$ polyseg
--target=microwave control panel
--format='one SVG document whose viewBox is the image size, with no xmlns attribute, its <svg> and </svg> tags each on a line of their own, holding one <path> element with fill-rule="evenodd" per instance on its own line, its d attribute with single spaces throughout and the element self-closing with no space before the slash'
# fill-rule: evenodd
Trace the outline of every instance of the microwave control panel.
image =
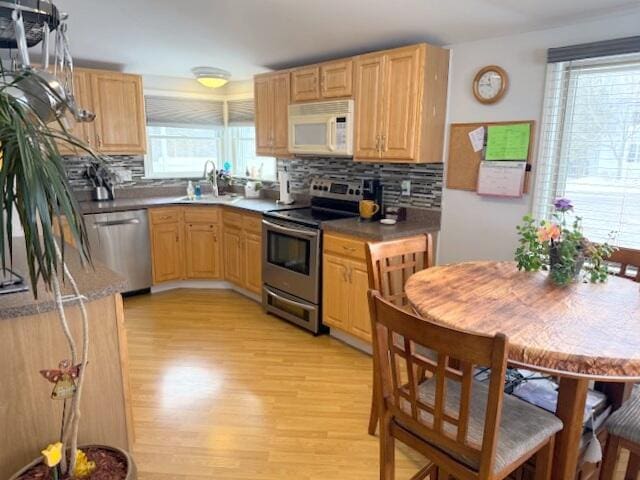
<svg viewBox="0 0 640 480">
<path fill-rule="evenodd" d="M 335 124 L 336 126 L 336 146 L 339 150 L 348 148 L 347 127 L 347 117 L 338 117 Z"/>
</svg>

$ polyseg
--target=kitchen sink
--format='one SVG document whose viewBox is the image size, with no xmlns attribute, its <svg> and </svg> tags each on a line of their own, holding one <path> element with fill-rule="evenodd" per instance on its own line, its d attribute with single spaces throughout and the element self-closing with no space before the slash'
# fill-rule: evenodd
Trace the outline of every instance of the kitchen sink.
<svg viewBox="0 0 640 480">
<path fill-rule="evenodd" d="M 242 196 L 234 195 L 220 195 L 216 197 L 211 194 L 206 194 L 208 195 L 203 195 L 199 198 L 189 199 L 189 197 L 185 196 L 178 199 L 178 202 L 184 203 L 195 204 L 227 204 L 234 203 L 242 199 Z"/>
</svg>

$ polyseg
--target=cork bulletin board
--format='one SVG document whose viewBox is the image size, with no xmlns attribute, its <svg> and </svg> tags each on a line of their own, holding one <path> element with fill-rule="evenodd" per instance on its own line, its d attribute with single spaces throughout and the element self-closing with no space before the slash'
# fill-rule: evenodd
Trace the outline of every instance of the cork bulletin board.
<svg viewBox="0 0 640 480">
<path fill-rule="evenodd" d="M 524 190 L 525 194 L 529 191 L 529 187 L 533 157 L 533 151 L 535 127 L 535 121 L 531 120 L 520 121 L 473 123 L 467 123 L 451 124 L 449 142 L 449 157 L 447 163 L 447 176 L 446 187 L 452 189 L 476 191 L 477 187 L 479 166 L 483 158 L 485 148 L 475 153 L 468 134 L 479 127 L 487 127 L 497 125 L 530 124 L 530 130 L 529 145 Z"/>
</svg>

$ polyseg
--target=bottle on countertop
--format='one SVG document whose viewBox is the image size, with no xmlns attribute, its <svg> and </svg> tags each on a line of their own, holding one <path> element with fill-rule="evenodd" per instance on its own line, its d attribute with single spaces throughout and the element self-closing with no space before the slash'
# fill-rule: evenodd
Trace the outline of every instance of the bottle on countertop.
<svg viewBox="0 0 640 480">
<path fill-rule="evenodd" d="M 196 183 L 195 186 L 194 190 L 195 192 L 195 197 L 196 199 L 200 199 L 202 194 L 201 186 L 200 183 Z"/>
<path fill-rule="evenodd" d="M 189 179 L 187 186 L 187 196 L 189 200 L 193 200 L 195 197 L 195 192 L 193 184 L 194 183 L 190 180 Z"/>
</svg>

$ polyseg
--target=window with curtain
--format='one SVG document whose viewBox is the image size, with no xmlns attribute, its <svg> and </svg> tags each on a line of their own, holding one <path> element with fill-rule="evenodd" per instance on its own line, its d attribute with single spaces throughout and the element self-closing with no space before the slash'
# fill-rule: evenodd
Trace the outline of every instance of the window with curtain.
<svg viewBox="0 0 640 480">
<path fill-rule="evenodd" d="M 205 162 L 209 160 L 214 161 L 218 169 L 228 170 L 233 176 L 257 178 L 271 180 L 276 179 L 276 159 L 269 157 L 256 157 L 255 149 L 254 103 L 252 99 L 220 101 L 192 99 L 149 95 L 145 97 L 147 119 L 148 153 L 145 159 L 145 175 L 151 178 L 197 178 L 202 176 Z"/>
<path fill-rule="evenodd" d="M 585 235 L 593 241 L 610 241 L 615 245 L 640 249 L 640 53 L 602 54 L 612 52 L 598 44 L 590 44 L 587 48 L 550 49 L 542 130 L 542 140 L 535 193 L 534 209 L 537 216 L 548 218 L 552 212 L 551 205 L 556 197 L 567 197 L 573 201 L 576 215 L 582 218 Z M 590 49 L 597 53 L 587 59 Z M 609 42 L 601 42 L 606 47 Z"/>
</svg>

